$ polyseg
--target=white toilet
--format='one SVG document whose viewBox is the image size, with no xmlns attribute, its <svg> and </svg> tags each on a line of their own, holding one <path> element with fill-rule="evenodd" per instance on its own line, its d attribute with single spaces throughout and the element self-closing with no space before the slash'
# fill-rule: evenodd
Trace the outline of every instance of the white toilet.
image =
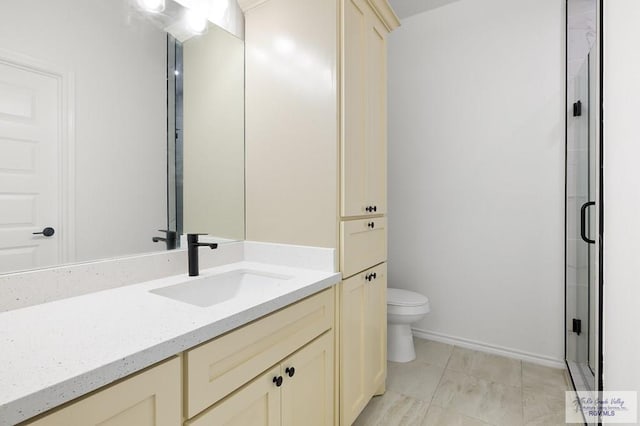
<svg viewBox="0 0 640 426">
<path fill-rule="evenodd" d="M 389 361 L 398 362 L 409 362 L 416 358 L 411 327 L 411 324 L 420 320 L 430 311 L 430 307 L 428 298 L 418 293 L 406 290 L 393 288 L 387 288 L 387 357 Z"/>
</svg>

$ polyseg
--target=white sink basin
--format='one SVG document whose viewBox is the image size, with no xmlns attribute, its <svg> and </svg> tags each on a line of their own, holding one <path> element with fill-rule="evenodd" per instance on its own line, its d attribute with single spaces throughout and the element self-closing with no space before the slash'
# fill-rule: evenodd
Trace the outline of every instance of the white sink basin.
<svg viewBox="0 0 640 426">
<path fill-rule="evenodd" d="M 149 292 L 162 296 L 201 307 L 209 307 L 245 295 L 255 296 L 261 293 L 272 291 L 274 287 L 294 277 L 259 271 L 241 269 L 210 276 L 196 277 L 178 284 L 152 290 Z"/>
</svg>

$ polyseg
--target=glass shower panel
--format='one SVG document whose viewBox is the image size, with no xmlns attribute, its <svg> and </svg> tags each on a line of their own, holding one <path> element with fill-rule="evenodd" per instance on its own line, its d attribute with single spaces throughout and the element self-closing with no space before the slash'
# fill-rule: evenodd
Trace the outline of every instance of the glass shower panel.
<svg viewBox="0 0 640 426">
<path fill-rule="evenodd" d="M 588 56 L 568 85 L 569 109 L 567 124 L 567 136 L 566 243 L 566 309 L 567 317 L 566 356 L 577 388 L 593 389 L 595 365 L 595 284 L 596 280 L 595 219 L 595 148 L 594 121 L 591 113 L 593 101 L 590 97 L 590 61 Z"/>
</svg>

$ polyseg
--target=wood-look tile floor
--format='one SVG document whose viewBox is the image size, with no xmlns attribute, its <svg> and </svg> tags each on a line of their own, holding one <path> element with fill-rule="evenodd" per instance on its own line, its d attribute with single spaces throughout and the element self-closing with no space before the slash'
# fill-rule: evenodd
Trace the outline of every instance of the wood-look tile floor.
<svg viewBox="0 0 640 426">
<path fill-rule="evenodd" d="M 545 367 L 513 359 L 416 338 L 415 343 L 417 359 L 409 363 L 388 363 L 387 389 L 384 395 L 373 398 L 355 422 L 355 426 L 462 426 L 493 425 L 498 426 L 565 425 L 565 391 L 571 389 L 564 370 Z"/>
</svg>

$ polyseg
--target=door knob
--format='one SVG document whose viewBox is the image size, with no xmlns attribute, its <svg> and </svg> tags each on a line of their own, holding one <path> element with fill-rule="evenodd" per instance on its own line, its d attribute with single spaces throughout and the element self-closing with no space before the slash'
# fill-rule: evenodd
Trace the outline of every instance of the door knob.
<svg viewBox="0 0 640 426">
<path fill-rule="evenodd" d="M 54 228 L 50 227 L 46 227 L 40 232 L 34 232 L 33 235 L 43 235 L 46 237 L 50 237 L 54 235 L 55 233 L 55 232 Z"/>
</svg>

